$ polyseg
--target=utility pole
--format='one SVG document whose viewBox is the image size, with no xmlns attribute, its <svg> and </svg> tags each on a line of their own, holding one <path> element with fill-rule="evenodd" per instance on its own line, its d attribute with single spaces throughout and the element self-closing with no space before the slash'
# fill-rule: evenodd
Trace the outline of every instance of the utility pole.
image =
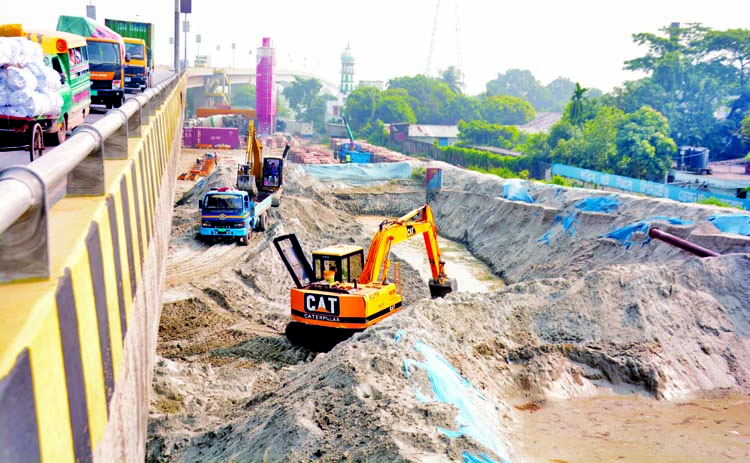
<svg viewBox="0 0 750 463">
<path fill-rule="evenodd" d="M 188 66 L 187 53 L 187 33 L 189 32 L 190 24 L 187 20 L 187 13 L 185 13 L 184 16 L 183 28 L 184 32 L 184 65 L 186 70 Z"/>
<path fill-rule="evenodd" d="M 180 73 L 179 57 L 179 22 L 180 4 L 180 0 L 175 0 L 174 26 L 174 57 L 173 55 L 175 73 L 178 74 Z"/>
</svg>

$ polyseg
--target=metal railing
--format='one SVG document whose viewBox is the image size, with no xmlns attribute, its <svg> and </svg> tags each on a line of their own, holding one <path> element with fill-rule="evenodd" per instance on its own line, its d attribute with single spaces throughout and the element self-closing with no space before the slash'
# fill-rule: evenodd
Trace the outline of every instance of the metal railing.
<svg viewBox="0 0 750 463">
<path fill-rule="evenodd" d="M 31 278 L 48 278 L 50 273 L 47 211 L 59 198 L 50 197 L 50 191 L 64 185 L 64 193 L 68 196 L 93 196 L 105 194 L 104 159 L 128 159 L 128 139 L 141 137 L 143 128 L 179 81 L 182 75 L 173 75 L 153 88 L 147 89 L 141 94 L 129 96 L 120 108 L 109 110 L 107 115 L 94 123 L 81 125 L 68 140 L 54 149 L 54 156 L 43 156 L 28 165 L 11 166 L 0 171 L 0 253 L 0 283 Z"/>
</svg>

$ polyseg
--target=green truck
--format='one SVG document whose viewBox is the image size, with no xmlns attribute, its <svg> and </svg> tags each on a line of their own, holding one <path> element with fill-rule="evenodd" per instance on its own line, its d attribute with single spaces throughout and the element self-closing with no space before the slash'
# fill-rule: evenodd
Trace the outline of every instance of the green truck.
<svg viewBox="0 0 750 463">
<path fill-rule="evenodd" d="M 137 22 L 112 19 L 105 19 L 105 25 L 122 36 L 125 43 L 127 58 L 124 69 L 125 79 L 125 88 L 130 89 L 142 90 L 152 86 L 153 62 L 153 45 L 154 27 L 152 23 Z"/>
</svg>

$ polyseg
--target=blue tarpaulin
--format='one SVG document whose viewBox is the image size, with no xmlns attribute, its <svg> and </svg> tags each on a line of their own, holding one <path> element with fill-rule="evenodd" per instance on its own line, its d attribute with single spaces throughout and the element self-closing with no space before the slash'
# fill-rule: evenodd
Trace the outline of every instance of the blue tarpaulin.
<svg viewBox="0 0 750 463">
<path fill-rule="evenodd" d="M 438 428 L 442 433 L 451 438 L 462 436 L 469 436 L 498 456 L 501 460 L 494 460 L 484 454 L 477 456 L 466 452 L 462 455 L 465 462 L 494 463 L 507 462 L 508 451 L 501 437 L 495 430 L 501 426 L 495 407 L 465 378 L 442 356 L 425 343 L 418 341 L 413 348 L 421 353 L 425 360 L 422 362 L 410 359 L 404 360 L 404 374 L 409 379 L 411 367 L 421 368 L 426 371 L 431 385 L 434 398 L 417 390 L 415 393 L 420 401 L 438 401 L 451 404 L 457 408 L 459 413 L 456 419 L 457 431 Z"/>
<path fill-rule="evenodd" d="M 503 191 L 502 196 L 505 199 L 516 201 L 521 201 L 529 203 L 534 203 L 533 199 L 529 194 L 524 181 L 520 179 L 505 179 L 502 186 Z"/>
<path fill-rule="evenodd" d="M 720 230 L 725 233 L 731 233 L 750 236 L 750 215 L 744 214 L 722 215 L 713 215 L 707 219 L 710 222 Z"/>
<path fill-rule="evenodd" d="M 616 195 L 612 195 L 607 197 L 601 197 L 587 198 L 574 204 L 574 210 L 570 211 L 565 216 L 561 215 L 556 216 L 552 227 L 544 235 L 537 239 L 537 242 L 550 245 L 552 237 L 555 231 L 555 227 L 557 223 L 561 223 L 563 231 L 568 233 L 573 237 L 576 230 L 578 221 L 577 216 L 579 210 L 590 212 L 601 212 L 608 213 L 616 209 L 619 205 Z"/>
<path fill-rule="evenodd" d="M 348 182 L 364 182 L 395 179 L 398 178 L 411 178 L 411 164 L 407 162 L 397 162 L 395 163 L 337 164 L 298 164 L 305 172 L 322 180 L 338 180 Z"/>
<path fill-rule="evenodd" d="M 652 239 L 647 235 L 651 227 L 651 222 L 656 221 L 662 221 L 667 222 L 673 225 L 688 225 L 694 223 L 691 221 L 686 221 L 681 219 L 663 216 L 655 216 L 634 223 L 599 236 L 605 238 L 610 238 L 618 241 L 628 249 L 634 244 L 640 244 L 643 246 L 647 245 Z M 644 238 L 640 241 L 633 241 L 632 236 L 636 233 L 644 234 Z"/>
</svg>

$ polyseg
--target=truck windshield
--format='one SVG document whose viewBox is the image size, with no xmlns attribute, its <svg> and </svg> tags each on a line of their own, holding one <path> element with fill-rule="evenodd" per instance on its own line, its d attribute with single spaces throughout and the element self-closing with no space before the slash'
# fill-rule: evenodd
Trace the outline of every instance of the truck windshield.
<svg viewBox="0 0 750 463">
<path fill-rule="evenodd" d="M 230 195 L 212 195 L 208 197 L 207 196 L 204 206 L 205 209 L 242 209 L 242 199 L 240 196 Z"/>
<path fill-rule="evenodd" d="M 89 58 L 91 64 L 111 64 L 120 65 L 120 49 L 118 44 L 107 42 L 87 41 Z"/>
<path fill-rule="evenodd" d="M 135 59 L 142 60 L 144 59 L 144 49 L 143 45 L 139 44 L 129 43 L 125 44 L 126 49 L 126 53 L 130 54 L 131 59 Z"/>
</svg>

